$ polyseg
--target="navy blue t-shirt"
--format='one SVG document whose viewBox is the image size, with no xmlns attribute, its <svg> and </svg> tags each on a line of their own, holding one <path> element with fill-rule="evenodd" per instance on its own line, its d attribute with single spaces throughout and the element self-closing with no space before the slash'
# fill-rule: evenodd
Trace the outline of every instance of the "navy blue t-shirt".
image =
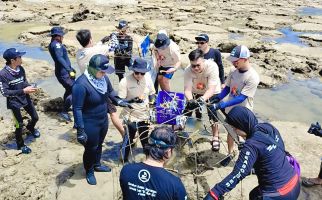
<svg viewBox="0 0 322 200">
<path fill-rule="evenodd" d="M 210 59 L 214 61 L 217 65 L 219 70 L 219 77 L 222 84 L 224 84 L 225 80 L 224 75 L 224 68 L 222 62 L 221 54 L 219 50 L 218 49 L 210 48 L 208 52 L 205 54 L 204 55 L 204 59 Z"/>
<path fill-rule="evenodd" d="M 59 42 L 55 40 L 52 40 L 48 47 L 50 52 L 51 56 L 55 63 L 55 75 L 57 76 L 61 76 L 67 74 L 69 74 L 70 71 L 72 71 L 71 63 L 69 59 L 67 51 L 65 46 Z"/>
<path fill-rule="evenodd" d="M 123 195 L 123 200 L 186 200 L 187 196 L 186 191 L 180 179 L 169 172 L 163 168 L 151 166 L 144 163 L 132 163 L 124 166 L 121 171 L 120 176 L 120 183 Z"/>
</svg>

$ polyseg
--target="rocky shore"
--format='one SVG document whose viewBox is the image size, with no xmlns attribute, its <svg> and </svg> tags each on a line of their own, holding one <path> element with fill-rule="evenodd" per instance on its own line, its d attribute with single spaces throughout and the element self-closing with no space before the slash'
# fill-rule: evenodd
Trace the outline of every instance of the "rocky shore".
<svg viewBox="0 0 322 200">
<path fill-rule="evenodd" d="M 313 7 L 322 9 L 321 2 L 305 0 L 283 1 L 227 0 L 219 1 L 188 1 L 182 0 L 168 1 L 162 0 L 130 1 L 126 4 L 121 4 L 116 1 L 68 1 L 1 0 L 0 5 L 0 40 L 5 41 L 14 41 L 46 47 L 49 43 L 48 34 L 52 26 L 62 26 L 68 32 L 63 39 L 71 58 L 75 57 L 76 50 L 80 47 L 75 37 L 76 32 L 82 28 L 90 29 L 93 34 L 93 40 L 97 41 L 114 31 L 118 20 L 125 19 L 130 22 L 131 32 L 137 45 L 147 33 L 153 38 L 158 30 L 165 29 L 181 48 L 183 62 L 182 68 L 188 65 L 187 54 L 195 48 L 194 37 L 203 31 L 210 36 L 210 42 L 213 47 L 219 48 L 223 56 L 227 57 L 232 48 L 238 44 L 247 45 L 253 54 L 251 58 L 261 78 L 260 87 L 267 88 L 287 82 L 290 75 L 300 78 L 322 77 L 322 15 L 309 16 L 300 14 L 303 7 Z M 82 147 L 76 141 L 72 125 L 61 122 L 54 111 L 58 109 L 59 99 L 51 100 L 48 95 L 40 90 L 34 97 L 40 117 L 39 126 L 43 136 L 36 140 L 29 136 L 27 140 L 34 153 L 20 156 L 14 148 L 14 128 L 8 116 L 0 115 L 0 200 L 40 199 L 49 200 L 55 199 L 64 200 L 77 199 L 81 200 L 94 199 L 121 199 L 118 176 L 121 166 L 116 155 L 121 138 L 112 125 L 104 146 L 104 162 L 113 167 L 113 173 L 97 175 L 98 183 L 97 187 L 89 187 L 84 179 L 84 172 L 82 166 Z M 218 155 L 209 152 L 210 144 L 203 141 L 198 147 L 197 152 L 201 159 L 200 165 L 213 167 L 204 169 L 196 178 L 194 169 L 185 167 L 191 161 L 189 155 L 193 154 L 195 149 L 188 149 L 185 153 L 186 159 L 180 159 L 179 169 L 184 169 L 180 175 L 189 193 L 189 199 L 200 199 L 215 183 L 219 181 L 232 170 L 233 165 L 223 168 L 213 165 L 226 154 L 223 147 Z M 276 122 L 272 122 L 280 129 L 288 150 L 298 159 L 301 164 L 303 177 L 316 177 L 319 169 L 322 140 L 306 133 L 308 125 L 295 122 Z M 29 82 L 43 80 L 53 75 L 53 66 L 49 62 L 27 58 L 23 59 Z M 256 176 L 250 176 L 224 199 L 248 199 L 248 193 L 256 184 Z M 285 28 L 302 33 L 299 37 L 300 44 L 278 43 L 276 39 L 286 37 L 280 30 Z M 302 188 L 300 199 L 315 200 L 322 198 L 322 192 L 319 186 L 311 189 Z M 223 58 L 226 74 L 232 66 Z M 225 145 L 226 132 L 222 131 L 220 135 Z M 135 44 L 135 54 L 139 49 Z M 0 66 L 5 65 L 1 59 Z"/>
</svg>

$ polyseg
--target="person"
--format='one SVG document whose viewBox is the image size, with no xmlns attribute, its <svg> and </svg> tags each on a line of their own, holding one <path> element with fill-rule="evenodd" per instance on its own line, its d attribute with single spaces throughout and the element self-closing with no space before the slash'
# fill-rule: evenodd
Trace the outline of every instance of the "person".
<svg viewBox="0 0 322 200">
<path fill-rule="evenodd" d="M 322 185 L 322 157 L 321 159 L 320 170 L 318 176 L 319 177 L 313 178 L 306 178 L 302 180 L 302 185 L 306 187 L 310 187 L 320 185 Z M 322 131 L 321 126 L 317 121 L 316 124 L 311 124 L 310 129 L 309 127 L 308 133 L 313 134 L 317 136 L 318 136 L 322 137 Z"/>
<path fill-rule="evenodd" d="M 40 133 L 38 129 L 34 128 L 39 118 L 29 94 L 34 93 L 38 90 L 36 87 L 29 84 L 27 80 L 24 68 L 21 66 L 22 62 L 22 56 L 27 52 L 21 52 L 14 48 L 9 48 L 3 53 L 3 57 L 6 61 L 6 65 L 0 72 L 0 91 L 3 96 L 6 97 L 7 103 L 7 108 L 11 110 L 13 114 L 15 123 L 15 136 L 17 147 L 23 154 L 27 154 L 31 153 L 31 149 L 27 146 L 25 144 L 22 136 L 23 132 L 23 117 L 21 113 L 21 107 L 30 115 L 31 119 L 28 123 L 26 127 L 29 132 L 36 138 L 40 137 Z"/>
<path fill-rule="evenodd" d="M 118 93 L 119 97 L 134 103 L 131 105 L 134 109 L 124 108 L 120 115 L 123 118 L 127 119 L 128 123 L 127 125 L 129 134 L 129 139 L 125 137 L 126 145 L 125 151 L 123 156 L 124 162 L 128 162 L 128 158 L 130 150 L 130 145 L 132 145 L 134 137 L 135 137 L 137 130 L 143 147 L 148 143 L 149 119 L 149 101 L 153 100 L 153 98 L 155 91 L 153 83 L 150 77 L 146 73 L 151 70 L 147 62 L 147 61 L 141 58 L 136 58 L 133 63 L 130 69 L 134 72 L 122 79 L 119 85 L 119 89 Z"/>
<path fill-rule="evenodd" d="M 90 59 L 88 67 L 85 71 L 76 81 L 72 89 L 73 103 L 73 110 L 75 126 L 77 130 L 77 141 L 83 145 L 84 145 L 85 149 L 83 156 L 83 162 L 86 173 L 86 179 L 89 185 L 96 185 L 96 179 L 93 171 L 100 172 L 109 172 L 112 170 L 108 166 L 102 165 L 100 161 L 102 150 L 102 144 L 107 133 L 108 129 L 108 120 L 107 113 L 108 111 L 107 98 L 109 98 L 115 103 L 120 106 L 129 106 L 129 104 L 116 96 L 116 92 L 114 91 L 106 73 L 114 73 L 114 67 L 108 64 L 109 60 L 105 55 L 97 54 Z"/>
<path fill-rule="evenodd" d="M 62 111 L 59 115 L 66 121 L 69 122 L 71 121 L 71 117 L 69 116 L 68 111 L 70 109 L 72 101 L 72 87 L 75 81 L 76 75 L 76 71 L 72 68 L 71 63 L 68 56 L 66 48 L 62 43 L 63 41 L 64 33 L 61 27 L 53 27 L 51 30 L 50 34 L 51 38 L 51 41 L 48 48 L 51 56 L 55 63 L 55 75 L 60 84 L 65 88 L 65 92 L 63 98 L 64 102 L 64 106 Z"/>
<path fill-rule="evenodd" d="M 252 190 L 249 194 L 249 200 L 294 200 L 298 198 L 300 191 L 299 175 L 298 175 L 293 167 L 287 159 L 283 140 L 278 130 L 272 125 L 268 123 L 259 123 L 252 111 L 243 106 L 236 106 L 231 109 L 226 118 L 226 122 L 233 127 L 237 134 L 245 139 L 245 142 L 241 150 L 232 172 L 225 178 L 211 189 L 204 200 L 209 200 L 218 199 L 227 192 L 231 191 L 240 181 L 250 174 L 252 168 L 254 168 L 258 181 L 259 185 Z"/>
<path fill-rule="evenodd" d="M 227 78 L 225 83 L 225 87 L 220 93 L 210 100 L 215 103 L 208 108 L 214 113 L 219 109 L 225 109 L 225 113 L 227 113 L 235 106 L 239 105 L 244 106 L 252 110 L 254 98 L 259 81 L 259 76 L 255 70 L 252 66 L 249 59 L 250 57 L 250 52 L 248 48 L 244 45 L 240 45 L 235 47 L 228 58 L 229 61 L 231 61 L 235 68 L 229 74 Z M 228 154 L 227 158 L 222 161 L 220 165 L 227 166 L 232 159 L 234 155 L 234 140 L 228 133 L 227 137 L 228 149 Z M 228 100 L 219 102 L 221 100 L 228 95 Z"/>
<path fill-rule="evenodd" d="M 160 84 L 160 86 L 161 90 L 170 91 L 170 80 L 173 76 L 174 72 L 178 70 L 181 64 L 180 50 L 178 45 L 176 43 L 169 39 L 169 37 L 163 32 L 159 33 L 158 32 L 156 39 L 154 43 L 154 51 L 157 62 L 156 61 L 156 66 L 158 69 L 158 77 L 155 83 L 155 90 L 158 91 L 158 84 Z"/>
<path fill-rule="evenodd" d="M 165 163 L 173 156 L 173 152 L 176 142 L 176 135 L 171 128 L 164 126 L 157 127 L 152 131 L 148 141 L 148 145 L 145 146 L 147 159 L 144 162 L 127 164 L 121 170 L 119 179 L 124 200 L 143 200 L 147 199 L 164 200 L 187 200 L 187 193 L 180 179 L 169 172 L 164 167 Z"/>
<path fill-rule="evenodd" d="M 190 62 L 190 66 L 185 69 L 184 74 L 184 93 L 187 100 L 187 105 L 184 111 L 185 115 L 190 116 L 193 114 L 189 111 L 196 109 L 196 117 L 200 119 L 201 115 L 200 110 L 195 108 L 197 108 L 205 103 L 211 97 L 215 94 L 216 95 L 221 92 L 221 86 L 219 77 L 218 72 L 218 67 L 214 61 L 210 60 L 205 60 L 203 52 L 199 48 L 190 52 L 189 57 Z M 218 126 L 212 124 L 212 131 L 215 138 L 212 142 L 212 151 L 219 151 L 219 138 Z M 208 117 L 214 122 L 218 122 L 215 111 L 213 116 L 208 109 Z"/>
<path fill-rule="evenodd" d="M 116 70 L 116 74 L 118 77 L 120 82 L 123 79 L 125 71 L 125 66 L 130 67 L 131 63 L 131 59 L 133 46 L 133 39 L 129 34 L 128 36 L 129 25 L 128 27 L 128 22 L 124 20 L 120 20 L 118 26 L 116 26 L 117 30 L 118 30 L 117 37 L 119 44 L 118 48 L 116 48 L 115 53 L 114 62 Z"/>
<path fill-rule="evenodd" d="M 222 90 L 225 86 L 224 68 L 223 65 L 220 51 L 218 49 L 210 48 L 209 43 L 209 36 L 206 34 L 202 33 L 195 37 L 197 46 L 204 54 L 204 59 L 208 59 L 212 60 L 217 64 L 219 72 L 219 76 L 221 84 L 221 85 Z"/>
<path fill-rule="evenodd" d="M 104 37 L 104 38 L 94 46 L 90 30 L 86 29 L 82 29 L 77 32 L 76 37 L 79 43 L 80 43 L 83 48 L 78 50 L 76 54 L 76 60 L 80 69 L 81 73 L 85 73 L 84 72 L 88 65 L 90 58 L 95 55 L 98 54 L 108 55 L 109 53 L 113 52 L 118 45 L 118 41 L 115 33 L 113 33 L 109 36 Z M 123 137 L 124 134 L 124 130 L 123 126 L 116 113 L 117 111 L 116 107 L 112 103 L 110 99 L 108 101 L 108 108 L 111 120 L 114 125 L 119 132 Z"/>
</svg>

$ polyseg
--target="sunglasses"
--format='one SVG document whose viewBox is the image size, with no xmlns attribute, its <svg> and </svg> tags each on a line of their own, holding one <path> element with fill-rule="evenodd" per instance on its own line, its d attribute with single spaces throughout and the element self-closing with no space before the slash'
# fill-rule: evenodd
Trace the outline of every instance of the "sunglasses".
<svg viewBox="0 0 322 200">
<path fill-rule="evenodd" d="M 135 75 L 137 75 L 141 74 L 143 76 L 146 74 L 144 73 L 138 72 L 134 72 Z"/>
<path fill-rule="evenodd" d="M 202 45 L 206 43 L 207 42 L 196 42 L 194 43 L 198 45 L 199 44 L 201 44 Z"/>
<path fill-rule="evenodd" d="M 199 64 L 194 64 L 196 65 L 192 64 L 191 63 L 191 68 L 194 68 L 192 69 L 202 66 Z"/>
</svg>

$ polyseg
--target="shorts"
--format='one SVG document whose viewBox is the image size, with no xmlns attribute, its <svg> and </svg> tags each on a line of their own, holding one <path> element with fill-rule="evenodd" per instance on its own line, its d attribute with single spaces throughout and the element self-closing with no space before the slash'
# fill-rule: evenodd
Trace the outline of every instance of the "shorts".
<svg viewBox="0 0 322 200">
<path fill-rule="evenodd" d="M 110 99 L 111 98 L 108 98 L 107 103 L 108 109 L 108 113 L 111 114 L 117 112 L 116 106 L 114 105 Z"/>
<path fill-rule="evenodd" d="M 172 67 L 164 67 L 162 66 L 159 68 L 158 75 L 161 75 L 165 77 L 165 78 L 172 79 L 174 73 L 172 73 L 168 74 L 164 72 L 159 72 L 162 71 L 166 71 L 171 68 L 174 68 Z"/>
</svg>

